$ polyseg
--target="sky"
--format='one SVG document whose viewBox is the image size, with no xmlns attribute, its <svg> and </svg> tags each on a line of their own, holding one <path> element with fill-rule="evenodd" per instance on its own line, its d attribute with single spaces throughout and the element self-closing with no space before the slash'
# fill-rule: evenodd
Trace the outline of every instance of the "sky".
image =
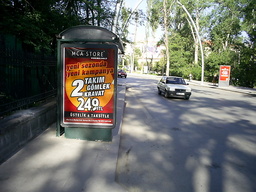
<svg viewBox="0 0 256 192">
<path fill-rule="evenodd" d="M 126 6 L 131 8 L 135 8 L 135 6 L 142 0 L 124 0 L 124 2 Z M 143 0 L 140 4 L 138 8 L 141 9 L 142 9 L 146 10 L 147 2 L 146 4 L 147 0 Z"/>
<path fill-rule="evenodd" d="M 134 10 L 138 4 L 139 3 L 140 3 L 137 9 L 141 9 L 145 14 L 146 12 L 147 4 L 147 0 L 124 0 L 124 2 L 123 6 L 127 7 L 128 8 L 132 8 L 130 9 Z M 139 26 L 137 30 L 136 41 L 141 41 L 145 40 L 145 26 Z M 135 27 L 134 25 L 129 25 L 129 29 L 130 35 L 129 33 L 128 39 L 134 41 Z M 156 35 L 157 40 L 160 40 L 161 33 L 161 29 L 160 31 L 159 29 Z"/>
</svg>

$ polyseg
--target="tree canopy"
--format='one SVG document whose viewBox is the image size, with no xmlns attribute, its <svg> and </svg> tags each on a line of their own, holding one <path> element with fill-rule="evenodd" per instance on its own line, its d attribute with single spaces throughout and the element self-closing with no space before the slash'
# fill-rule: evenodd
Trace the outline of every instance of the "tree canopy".
<svg viewBox="0 0 256 192">
<path fill-rule="evenodd" d="M 201 42 L 204 46 L 205 66 L 205 80 L 209 81 L 218 71 L 220 65 L 231 65 L 232 84 L 253 87 L 256 83 L 256 64 L 255 57 L 256 21 L 255 0 L 197 0 L 193 1 L 187 0 L 147 0 L 148 7 L 146 12 L 147 20 L 151 25 L 152 31 L 154 31 L 160 26 L 166 30 L 165 34 L 158 44 L 165 44 L 167 52 L 166 51 L 168 67 L 163 66 L 172 75 L 178 75 L 186 77 L 192 72 L 194 78 L 200 79 L 201 61 L 198 44 L 199 42 L 192 24 L 190 20 L 178 2 L 185 6 L 195 22 L 196 28 L 199 32 L 201 37 Z M 130 32 L 126 26 L 123 31 L 123 25 L 129 17 L 133 10 L 123 7 L 125 0 L 7 0 L 0 0 L 0 35 L 12 35 L 18 38 L 22 43 L 23 49 L 34 52 L 44 52 L 54 54 L 56 50 L 56 35 L 65 29 L 77 25 L 94 25 L 103 27 L 111 30 L 115 24 L 116 33 L 123 36 L 124 41 L 126 35 Z M 146 19 L 139 9 L 131 18 L 133 22 L 142 24 Z M 118 23 L 114 21 L 118 12 Z M 117 10 L 118 5 L 121 9 Z"/>
<path fill-rule="evenodd" d="M 111 29 L 114 13 L 114 4 L 117 2 L 113 0 L 7 0 L 0 0 L 0 12 L 1 16 L 0 29 L 0 34 L 9 34 L 14 35 L 23 42 L 24 49 L 38 51 L 54 51 L 56 48 L 56 35 L 65 29 L 77 25 L 95 25 L 104 27 L 108 29 Z"/>
<path fill-rule="evenodd" d="M 180 0 L 180 3 L 186 7 L 196 24 L 196 27 L 200 34 L 204 48 L 205 64 L 205 80 L 211 81 L 214 75 L 218 73 L 219 65 L 231 65 L 231 76 L 233 84 L 251 87 L 254 87 L 256 83 L 256 71 L 255 48 L 256 27 L 255 2 L 248 0 L 198 0 L 194 1 Z M 159 23 L 165 29 L 164 18 L 164 7 L 160 5 L 167 1 L 169 6 L 169 12 L 168 19 L 169 23 L 168 32 L 168 41 L 170 68 L 170 74 L 175 75 L 180 75 L 186 77 L 191 73 L 194 73 L 193 76 L 198 79 L 200 78 L 200 57 L 197 57 L 198 47 L 198 40 L 195 35 L 195 30 L 189 21 L 188 16 L 180 6 L 177 0 L 148 0 L 150 3 L 150 10 L 149 21 L 154 30 Z M 163 35 L 161 42 L 166 42 Z"/>
</svg>

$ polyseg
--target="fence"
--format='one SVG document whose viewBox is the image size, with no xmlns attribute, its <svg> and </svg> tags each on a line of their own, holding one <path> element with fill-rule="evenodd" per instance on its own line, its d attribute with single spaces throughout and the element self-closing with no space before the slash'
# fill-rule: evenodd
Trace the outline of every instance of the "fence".
<svg viewBox="0 0 256 192">
<path fill-rule="evenodd" d="M 2 49 L 0 52 L 0 116 L 1 116 L 13 110 L 28 106 L 38 101 L 45 99 L 49 97 L 56 96 L 57 75 L 56 66 L 56 57 L 47 57 L 43 55 L 38 55 L 20 52 L 17 52 L 12 50 Z"/>
</svg>

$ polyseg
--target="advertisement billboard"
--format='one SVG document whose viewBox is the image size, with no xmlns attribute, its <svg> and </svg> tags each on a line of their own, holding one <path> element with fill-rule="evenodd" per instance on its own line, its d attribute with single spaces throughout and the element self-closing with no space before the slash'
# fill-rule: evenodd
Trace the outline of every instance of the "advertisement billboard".
<svg viewBox="0 0 256 192">
<path fill-rule="evenodd" d="M 117 52 L 117 45 L 87 44 L 82 45 L 76 44 L 61 44 L 62 70 L 61 107 L 61 125 L 64 127 L 88 127 L 113 128 L 115 124 L 116 86 L 116 74 Z"/>
<path fill-rule="evenodd" d="M 230 77 L 230 73 L 231 67 L 229 66 L 220 66 L 220 70 L 219 79 L 221 81 L 229 81 Z"/>
<path fill-rule="evenodd" d="M 221 87 L 225 87 L 229 86 L 230 80 L 231 66 L 227 66 L 221 65 L 219 71 L 219 79 L 218 86 Z"/>
</svg>

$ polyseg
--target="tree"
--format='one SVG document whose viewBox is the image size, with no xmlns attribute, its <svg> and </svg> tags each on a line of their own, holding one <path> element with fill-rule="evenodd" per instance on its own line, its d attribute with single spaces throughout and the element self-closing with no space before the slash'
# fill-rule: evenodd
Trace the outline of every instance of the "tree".
<svg viewBox="0 0 256 192">
<path fill-rule="evenodd" d="M 237 83 L 240 85 L 245 86 L 253 87 L 256 86 L 256 32 L 256 17 L 255 2 L 251 1 L 241 0 L 240 5 L 241 14 L 242 22 L 242 28 L 247 34 L 249 38 L 249 39 L 244 41 L 246 42 L 240 46 L 240 49 L 238 53 L 239 54 L 238 59 L 239 60 L 238 65 L 234 68 L 235 78 L 240 79 Z"/>
<path fill-rule="evenodd" d="M 160 23 L 164 23 L 162 25 L 165 30 L 164 41 L 169 45 L 173 45 L 171 44 L 167 43 L 169 37 L 167 36 L 171 36 L 176 33 L 179 33 L 182 37 L 187 38 L 190 43 L 191 46 L 194 46 L 194 55 L 186 55 L 189 57 L 194 56 L 194 63 L 197 65 L 198 61 L 198 41 L 197 37 L 196 32 L 192 23 L 191 24 L 191 19 L 190 15 L 195 15 L 195 16 L 197 23 L 197 29 L 199 29 L 199 13 L 204 11 L 203 10 L 209 5 L 203 1 L 201 0 L 199 4 L 198 0 L 197 3 L 183 1 L 186 6 L 188 7 L 188 11 L 189 11 L 193 14 L 186 14 L 189 12 L 183 10 L 183 4 L 179 3 L 179 2 L 169 0 L 169 1 L 166 0 L 162 2 L 164 5 L 167 1 L 168 2 L 168 6 L 166 8 L 168 7 L 169 11 L 166 16 L 167 17 L 161 17 L 161 14 L 158 13 L 158 16 L 153 16 L 154 12 L 153 8 L 151 12 L 152 14 L 151 19 L 152 27 L 154 27 L 155 29 L 156 19 L 159 19 Z M 168 71 L 172 71 L 172 68 L 176 67 L 172 63 L 168 64 L 170 61 L 173 54 L 171 51 L 167 51 L 167 58 L 170 53 L 169 59 L 167 59 L 167 67 L 169 65 L 170 65 L 170 69 L 165 69 Z M 171 49 L 170 47 L 166 47 L 166 49 Z M 189 65 L 193 63 L 193 62 L 190 62 Z M 163 11 L 165 7 L 163 6 Z M 185 48 L 188 49 L 188 46 Z M 182 7 L 178 6 L 182 5 Z M 190 58 L 186 59 L 190 60 Z M 196 9 L 196 11 L 193 10 Z M 162 22 L 165 21 L 167 22 Z M 167 31 L 168 28 L 168 33 Z"/>
<path fill-rule="evenodd" d="M 239 0 L 235 2 L 232 0 L 199 0 L 195 1 L 179 0 L 186 7 L 196 24 L 196 27 L 205 39 L 203 42 L 207 52 L 205 72 L 207 80 L 211 80 L 212 76 L 219 71 L 219 65 L 231 65 L 231 75 L 235 83 L 240 85 L 253 87 L 255 86 L 256 72 L 255 46 L 256 32 L 256 19 L 254 2 L 246 0 Z M 197 38 L 194 34 L 195 32 L 187 16 L 182 9 L 174 4 L 170 12 L 164 12 L 167 3 L 171 4 L 173 0 L 149 0 L 151 6 L 150 9 L 149 20 L 153 29 L 157 28 L 158 24 L 165 28 L 167 22 L 169 23 L 168 32 L 165 29 L 169 41 L 167 49 L 169 49 L 166 54 L 170 53 L 170 72 L 172 73 L 186 76 L 187 71 L 182 69 L 188 69 L 197 74 L 193 76 L 198 78 L 198 70 L 200 66 L 199 62 L 198 53 Z M 167 36 L 164 36 L 160 42 L 166 42 Z M 166 16 L 167 20 L 164 20 L 164 13 L 166 13 Z M 187 64 L 180 64 L 182 60 Z M 194 54 L 190 54 L 193 50 Z"/>
<path fill-rule="evenodd" d="M 255 40 L 255 34 L 253 29 L 255 26 L 255 16 L 254 9 L 251 3 L 246 1 L 242 0 L 235 4 L 230 0 L 225 1 L 218 1 L 214 4 L 214 8 L 211 16 L 209 30 L 210 28 L 210 37 L 212 44 L 211 49 L 211 53 L 207 61 L 208 69 L 212 68 L 211 66 L 215 66 L 214 68 L 217 69 L 221 65 L 231 65 L 232 67 L 231 75 L 234 83 L 240 85 L 253 87 L 255 83 L 255 78 L 256 74 L 255 69 L 255 48 L 254 44 Z M 246 42 L 241 37 L 241 33 L 243 29 L 246 31 L 250 39 Z"/>
<path fill-rule="evenodd" d="M 29 51 L 46 52 L 54 52 L 56 48 L 56 35 L 65 29 L 77 25 L 95 25 L 104 27 L 110 30 L 114 14 L 112 6 L 115 1 L 111 0 L 90 0 L 92 1 L 84 0 L 14 0 L 6 1 L 0 0 L 0 13 L 1 19 L 0 26 L 2 34 L 10 34 L 14 35 L 23 42 L 23 47 Z"/>
<path fill-rule="evenodd" d="M 167 3 L 167 0 L 163 0 L 163 10 L 164 14 L 163 18 L 164 22 L 164 40 L 166 48 L 166 76 L 169 76 L 170 62 L 170 57 L 169 52 L 170 54 L 169 50 L 168 31 L 169 26 L 168 19 L 169 14 L 170 14 Z"/>
<path fill-rule="evenodd" d="M 170 61 L 169 43 L 169 28 L 171 20 L 170 13 L 171 15 L 171 9 L 174 2 L 174 1 L 163 0 L 163 1 L 158 0 L 154 1 L 152 1 L 152 0 L 148 2 L 149 9 L 151 9 L 152 14 L 150 14 L 149 20 L 152 28 L 155 30 L 158 22 L 160 24 L 164 30 L 164 41 L 163 41 L 166 48 L 166 74 L 168 77 L 170 70 Z"/>
</svg>

